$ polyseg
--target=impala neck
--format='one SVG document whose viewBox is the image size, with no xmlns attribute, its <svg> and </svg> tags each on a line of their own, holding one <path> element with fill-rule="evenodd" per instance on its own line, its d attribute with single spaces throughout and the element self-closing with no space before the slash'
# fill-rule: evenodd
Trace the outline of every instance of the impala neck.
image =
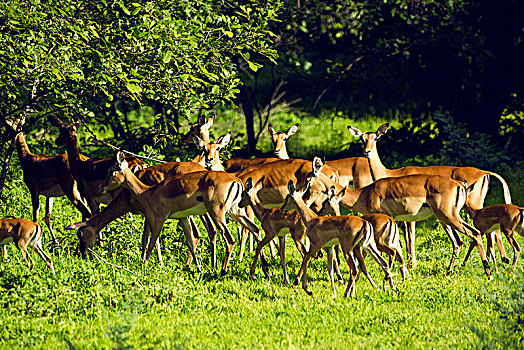
<svg viewBox="0 0 524 350">
<path fill-rule="evenodd" d="M 361 213 L 367 213 L 367 207 L 366 203 L 367 201 L 367 197 L 364 192 L 365 187 L 358 189 L 346 189 L 346 193 L 344 197 L 340 200 L 339 204 L 340 204 L 349 209 L 357 211 Z"/>
<path fill-rule="evenodd" d="M 289 156 L 287 150 L 285 143 L 282 148 L 277 152 L 275 150 L 275 155 L 279 158 L 283 160 L 287 160 L 291 158 Z"/>
<path fill-rule="evenodd" d="M 297 208 L 297 210 L 302 220 L 306 226 L 313 220 L 319 217 L 318 216 L 318 215 L 306 205 L 302 198 L 293 198 L 296 204 Z"/>
<path fill-rule="evenodd" d="M 130 204 L 130 193 L 127 191 L 121 191 L 119 195 L 109 203 L 109 205 L 101 211 L 97 213 L 90 217 L 88 221 L 86 222 L 88 226 L 92 228 L 97 232 L 114 220 L 132 210 L 133 208 Z"/>
<path fill-rule="evenodd" d="M 249 196 L 251 203 L 252 207 L 255 214 L 259 221 L 261 221 L 263 216 L 267 209 L 264 207 L 258 198 L 257 194 L 254 194 Z"/>
<path fill-rule="evenodd" d="M 387 178 L 387 173 L 386 175 L 387 170 L 383 164 L 382 163 L 378 154 L 376 142 L 375 141 L 375 145 L 368 156 L 368 160 L 373 181 L 375 181 L 382 178 Z"/>
<path fill-rule="evenodd" d="M 16 137 L 15 139 L 17 151 L 19 158 L 19 159 L 23 159 L 27 157 L 28 156 L 32 155 L 29 149 L 24 136 L 21 132 Z"/>
<path fill-rule="evenodd" d="M 128 167 L 123 170 L 124 174 L 125 180 L 123 184 L 122 185 L 130 191 L 133 195 L 138 196 L 139 196 L 145 192 L 149 189 L 153 187 L 154 186 L 148 186 L 141 182 L 133 173 Z"/>
<path fill-rule="evenodd" d="M 66 147 L 68 156 L 68 160 L 70 163 L 77 164 L 81 161 L 80 154 L 78 146 L 78 142 L 76 134 L 68 134 L 66 140 Z"/>
</svg>

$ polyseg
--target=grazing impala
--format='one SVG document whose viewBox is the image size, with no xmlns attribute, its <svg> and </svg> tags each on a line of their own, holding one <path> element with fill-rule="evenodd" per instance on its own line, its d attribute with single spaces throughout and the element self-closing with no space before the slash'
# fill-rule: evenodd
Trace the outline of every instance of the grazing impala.
<svg viewBox="0 0 524 350">
<path fill-rule="evenodd" d="M 378 139 L 387 132 L 389 125 L 386 123 L 379 127 L 376 132 L 372 132 L 362 133 L 357 127 L 347 126 L 353 136 L 358 137 L 362 140 L 364 147 L 364 154 L 368 159 L 371 173 L 374 180 L 392 177 L 398 177 L 417 174 L 434 175 L 439 175 L 451 178 L 462 182 L 466 182 L 468 187 L 474 186 L 466 201 L 465 209 L 471 217 L 473 208 L 482 208 L 488 189 L 490 175 L 496 178 L 502 183 L 505 201 L 507 204 L 511 203 L 511 198 L 509 189 L 505 180 L 499 175 L 495 173 L 478 169 L 473 167 L 443 166 L 430 166 L 426 167 L 418 166 L 412 166 L 395 169 L 388 169 L 384 167 L 379 157 L 376 144 Z M 411 255 L 413 266 L 416 266 L 416 262 L 414 245 L 415 235 L 415 222 L 407 226 L 406 239 L 408 253 Z M 498 233 L 497 239 L 501 247 L 500 233 Z"/>
<path fill-rule="evenodd" d="M 149 258 L 166 218 L 174 218 L 179 219 L 183 226 L 190 251 L 200 273 L 201 269 L 194 250 L 195 243 L 187 217 L 191 215 L 200 215 L 208 213 L 216 226 L 223 235 L 227 245 L 226 255 L 223 262 L 221 274 L 225 274 L 233 246 L 235 242 L 225 222 L 226 213 L 242 225 L 258 235 L 260 230 L 253 222 L 246 217 L 244 210 L 238 207 L 243 186 L 242 182 L 237 178 L 225 172 L 213 171 L 207 171 L 191 173 L 169 177 L 157 185 L 153 186 L 147 186 L 138 179 L 129 168 L 123 154 L 119 152 L 116 157 L 117 162 L 109 171 L 105 182 L 101 187 L 101 191 L 108 191 L 123 186 L 128 189 L 135 198 L 141 205 L 140 210 L 145 216 L 142 252 L 146 250 L 146 237 L 151 236 L 145 257 L 146 263 Z"/>
<path fill-rule="evenodd" d="M 39 209 L 40 207 L 39 196 L 44 196 L 46 200 L 44 220 L 50 232 L 54 244 L 59 245 L 51 225 L 51 214 L 54 197 L 60 197 L 65 195 L 70 201 L 81 213 L 83 218 L 89 217 L 91 213 L 84 203 L 77 188 L 77 184 L 73 178 L 69 166 L 67 154 L 61 154 L 54 156 L 40 155 L 32 154 L 26 142 L 24 135 L 17 128 L 25 122 L 25 118 L 14 122 L 10 121 L 5 121 L 9 129 L 16 133 L 16 137 L 15 141 L 18 155 L 23 174 L 24 182 L 30 191 L 33 213 L 33 221 L 38 223 Z M 83 159 L 88 159 L 84 155 L 78 155 Z"/>
<path fill-rule="evenodd" d="M 486 274 L 491 280 L 491 274 L 479 231 L 460 218 L 460 211 L 467 200 L 465 184 L 444 176 L 430 175 L 410 175 L 396 178 L 387 178 L 381 179 L 361 189 L 346 189 L 345 196 L 340 199 L 340 204 L 347 208 L 355 210 L 364 214 L 375 213 L 381 213 L 389 215 L 397 221 L 420 221 L 435 215 L 452 241 L 453 251 L 448 273 L 452 273 L 462 242 L 457 232 L 465 234 L 477 244 Z M 318 192 L 328 193 L 330 188 L 334 186 L 338 193 L 343 189 L 341 185 L 327 178 L 320 172 L 324 164 L 317 156 L 313 162 L 313 170 L 310 180 L 313 184 L 307 196 L 312 197 L 318 196 Z"/>
<path fill-rule="evenodd" d="M 80 155 L 77 140 L 77 130 L 80 125 L 80 120 L 76 118 L 74 123 L 63 123 L 57 117 L 51 116 L 49 119 L 51 123 L 59 129 L 60 134 L 56 141 L 56 145 L 66 145 L 69 163 L 74 178 L 77 182 L 80 193 L 85 198 L 92 213 L 99 211 L 98 203 L 108 204 L 113 197 L 108 193 L 104 194 L 100 193 L 98 189 L 100 185 L 104 180 L 107 174 L 108 169 L 115 163 L 115 158 L 111 157 L 103 159 L 90 159 Z M 126 156 L 126 160 L 133 171 L 145 168 L 145 163 L 134 157 L 130 156 Z"/>
<path fill-rule="evenodd" d="M 408 271 L 402 255 L 402 251 L 399 238 L 399 229 L 397 224 L 394 219 L 387 215 L 376 213 L 365 215 L 361 218 L 371 223 L 374 233 L 374 237 L 376 245 L 379 251 L 386 253 L 389 257 L 389 262 L 388 267 L 392 270 L 393 261 L 396 259 L 401 265 L 401 272 L 404 279 L 408 276 Z M 321 209 L 319 213 L 321 215 L 340 215 L 333 208 L 338 207 L 340 200 L 345 196 L 346 186 L 337 194 L 334 187 L 331 187 Z"/>
<path fill-rule="evenodd" d="M 299 212 L 300 216 L 306 227 L 306 232 L 311 242 L 311 246 L 308 252 L 304 255 L 301 267 L 294 283 L 296 287 L 302 276 L 302 287 L 309 296 L 313 294 L 307 287 L 307 266 L 314 254 L 324 247 L 328 247 L 328 267 L 333 293 L 333 298 L 336 298 L 336 293 L 333 275 L 334 256 L 333 251 L 333 245 L 340 244 L 345 258 L 351 270 L 351 274 L 344 297 L 347 297 L 350 291 L 352 296 L 354 295 L 354 284 L 357 276 L 357 272 L 353 257 L 353 253 L 359 262 L 359 267 L 374 287 L 377 287 L 368 272 L 362 255 L 361 248 L 369 253 L 379 264 L 384 271 L 391 288 L 395 288 L 387 264 L 379 254 L 373 238 L 373 229 L 370 223 L 358 217 L 348 215 L 319 217 L 303 202 L 302 195 L 307 189 L 307 184 L 303 192 L 297 191 L 291 179 L 288 185 L 289 194 L 285 197 L 285 204 L 281 207 L 281 211 L 286 212 L 295 209 Z"/>
<path fill-rule="evenodd" d="M 475 227 L 483 234 L 487 234 L 488 245 L 487 243 L 488 256 L 493 254 L 493 241 L 494 237 L 489 234 L 496 230 L 501 230 L 507 238 L 514 251 L 514 256 L 512 264 L 514 268 L 516 264 L 521 251 L 521 249 L 514 236 L 514 232 L 516 232 L 522 236 L 524 236 L 524 208 L 509 204 L 502 204 L 498 205 L 490 206 L 477 210 L 473 210 L 473 222 Z M 463 264 L 465 264 L 474 246 L 471 244 Z"/>
<path fill-rule="evenodd" d="M 69 225 L 66 229 L 72 230 L 77 229 L 77 234 L 81 253 L 85 256 L 87 248 L 93 248 L 96 236 L 107 224 L 129 212 L 138 213 L 142 207 L 140 202 L 125 189 L 118 193 L 114 199 L 101 211 L 96 213 L 87 220 Z M 150 186 L 158 184 L 166 178 L 173 176 L 192 172 L 205 171 L 205 168 L 193 162 L 167 162 L 139 170 L 135 174 L 143 183 Z M 216 238 L 214 229 L 209 227 L 209 218 L 203 215 L 202 220 L 210 235 L 211 247 L 211 252 L 213 267 L 216 265 L 216 251 L 215 246 Z M 195 237 L 200 237 L 200 234 L 192 219 L 189 219 Z M 160 249 L 157 241 L 156 246 L 160 262 L 163 265 Z M 145 254 L 140 257 L 145 261 Z"/>
<path fill-rule="evenodd" d="M 42 229 L 38 224 L 26 219 L 0 219 L 0 245 L 4 245 L 12 241 L 14 242 L 16 246 L 20 251 L 29 268 L 32 268 L 33 261 L 27 250 L 28 246 L 35 250 L 40 257 L 44 260 L 54 276 L 55 272 L 54 267 L 51 259 L 44 253 L 42 246 Z"/>
</svg>

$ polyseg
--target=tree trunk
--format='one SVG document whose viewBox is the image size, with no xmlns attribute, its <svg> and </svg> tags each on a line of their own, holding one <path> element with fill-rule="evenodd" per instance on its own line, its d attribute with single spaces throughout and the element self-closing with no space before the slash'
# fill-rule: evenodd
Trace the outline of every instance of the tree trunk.
<svg viewBox="0 0 524 350">
<path fill-rule="evenodd" d="M 5 183 L 5 180 L 7 175 L 7 171 L 8 171 L 11 158 L 13 152 L 15 147 L 15 143 L 14 138 L 13 138 L 9 147 L 7 151 L 6 156 L 3 162 L 2 167 L 2 172 L 0 178 L 0 198 L 1 198 Z"/>
<path fill-rule="evenodd" d="M 256 149 L 256 142 L 254 130 L 254 118 L 253 105 L 248 96 L 246 89 L 244 85 L 239 85 L 240 94 L 240 98 L 246 122 L 246 131 L 248 139 L 248 150 L 249 156 L 254 156 Z"/>
</svg>

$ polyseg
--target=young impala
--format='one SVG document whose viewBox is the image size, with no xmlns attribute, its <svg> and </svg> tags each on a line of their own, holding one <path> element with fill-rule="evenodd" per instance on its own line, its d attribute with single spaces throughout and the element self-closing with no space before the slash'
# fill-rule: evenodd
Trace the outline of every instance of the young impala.
<svg viewBox="0 0 524 350">
<path fill-rule="evenodd" d="M 362 249 L 369 253 L 379 264 L 385 273 L 385 277 L 392 288 L 395 288 L 387 264 L 383 259 L 378 251 L 373 238 L 373 229 L 370 223 L 358 217 L 348 215 L 319 217 L 306 205 L 302 198 L 303 192 L 307 191 L 307 187 L 301 192 L 296 191 L 295 184 L 290 180 L 288 186 L 289 192 L 281 209 L 285 213 L 295 208 L 299 213 L 306 227 L 306 232 L 311 242 L 311 247 L 304 257 L 294 285 L 297 286 L 302 276 L 302 287 L 309 296 L 313 294 L 307 287 L 307 267 L 314 254 L 324 247 L 328 247 L 328 267 L 333 293 L 333 298 L 336 298 L 336 293 L 333 275 L 333 246 L 339 243 L 350 269 L 351 273 L 345 295 L 346 298 L 350 291 L 352 296 L 354 295 L 354 285 L 357 275 L 357 270 L 353 258 L 353 253 L 359 262 L 359 267 L 374 287 L 377 287 L 367 270 L 361 250 Z"/>
<path fill-rule="evenodd" d="M 54 267 L 51 259 L 44 253 L 42 246 L 42 229 L 38 224 L 26 219 L 0 219 L 0 245 L 4 245 L 12 241 L 14 242 L 16 246 L 20 251 L 29 268 L 31 268 L 34 264 L 32 259 L 27 250 L 28 246 L 35 250 L 40 257 L 44 260 L 54 276 L 55 272 Z"/>
</svg>

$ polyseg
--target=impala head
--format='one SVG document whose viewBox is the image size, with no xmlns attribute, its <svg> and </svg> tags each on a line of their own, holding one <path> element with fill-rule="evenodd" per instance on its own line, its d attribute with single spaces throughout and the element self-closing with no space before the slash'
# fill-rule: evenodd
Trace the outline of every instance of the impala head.
<svg viewBox="0 0 524 350">
<path fill-rule="evenodd" d="M 125 156 L 123 152 L 119 151 L 116 156 L 116 164 L 109 168 L 108 173 L 104 181 L 104 183 L 99 186 L 99 190 L 101 193 L 105 193 L 121 186 L 125 181 L 125 176 L 124 171 L 129 168 L 127 161 L 125 160 Z"/>
<path fill-rule="evenodd" d="M 206 142 L 197 136 L 193 136 L 193 141 L 198 147 L 202 149 L 202 156 L 205 162 L 205 167 L 211 170 L 216 170 L 220 171 L 223 170 L 220 160 L 220 150 L 226 146 L 230 142 L 231 138 L 231 131 L 216 140 L 212 143 Z"/>
<path fill-rule="evenodd" d="M 24 124 L 25 124 L 26 118 L 25 116 L 20 116 L 19 118 L 15 118 L 11 119 L 1 118 L 6 126 L 8 132 L 12 132 L 14 134 L 19 133 L 21 130 Z"/>
<path fill-rule="evenodd" d="M 79 240 L 79 248 L 80 252 L 84 258 L 87 256 L 87 248 L 93 248 L 95 243 L 98 232 L 92 227 L 88 225 L 86 221 L 81 221 L 83 222 L 74 223 L 64 228 L 67 230 L 77 230 L 77 236 Z"/>
<path fill-rule="evenodd" d="M 284 213 L 289 212 L 289 211 L 294 209 L 298 209 L 297 201 L 303 201 L 302 197 L 309 187 L 309 181 L 306 185 L 305 188 L 301 191 L 297 191 L 296 187 L 292 180 L 291 179 L 288 183 L 288 194 L 285 199 L 284 203 L 281 207 L 280 210 Z"/>
<path fill-rule="evenodd" d="M 203 140 L 209 143 L 209 131 L 210 127 L 214 124 L 215 116 L 214 114 L 209 115 L 211 116 L 206 117 L 202 115 L 198 117 L 197 123 L 191 125 L 189 130 L 186 134 L 182 136 L 181 141 L 187 144 L 193 143 L 193 136 L 197 136 Z"/>
<path fill-rule="evenodd" d="M 321 211 L 320 209 L 319 215 L 324 216 L 330 215 L 331 216 L 339 216 L 340 214 L 339 203 L 341 199 L 345 196 L 346 192 L 346 186 L 337 194 L 336 189 L 333 185 L 328 191 L 326 199 L 323 201 Z"/>
<path fill-rule="evenodd" d="M 257 194 L 259 190 L 263 187 L 263 183 L 265 179 L 265 175 L 263 175 L 256 184 L 253 184 L 253 181 L 251 177 L 248 178 L 245 183 L 245 188 L 243 192 L 241 194 L 241 199 L 239 203 L 239 208 L 244 208 L 250 205 L 253 205 L 254 201 L 252 200 Z"/>
<path fill-rule="evenodd" d="M 63 123 L 60 119 L 55 116 L 49 116 L 49 120 L 51 124 L 59 129 L 59 135 L 55 141 L 56 146 L 61 146 L 66 145 L 66 141 L 72 138 L 77 139 L 77 130 L 80 126 L 81 122 L 79 118 L 75 116 L 73 123 Z"/>
<path fill-rule="evenodd" d="M 283 159 L 289 159 L 286 146 L 286 142 L 289 137 L 297 132 L 299 124 L 297 123 L 290 127 L 286 133 L 282 132 L 276 132 L 273 127 L 272 123 L 269 123 L 268 130 L 271 135 L 274 148 L 274 152 L 277 157 Z"/>
<path fill-rule="evenodd" d="M 364 147 L 364 156 L 369 157 L 371 156 L 372 152 L 376 150 L 376 142 L 380 137 L 386 133 L 389 127 L 389 123 L 385 123 L 378 128 L 376 132 L 371 132 L 363 133 L 357 128 L 352 126 L 348 126 L 348 129 L 354 137 L 359 137 L 363 143 Z"/>
</svg>

